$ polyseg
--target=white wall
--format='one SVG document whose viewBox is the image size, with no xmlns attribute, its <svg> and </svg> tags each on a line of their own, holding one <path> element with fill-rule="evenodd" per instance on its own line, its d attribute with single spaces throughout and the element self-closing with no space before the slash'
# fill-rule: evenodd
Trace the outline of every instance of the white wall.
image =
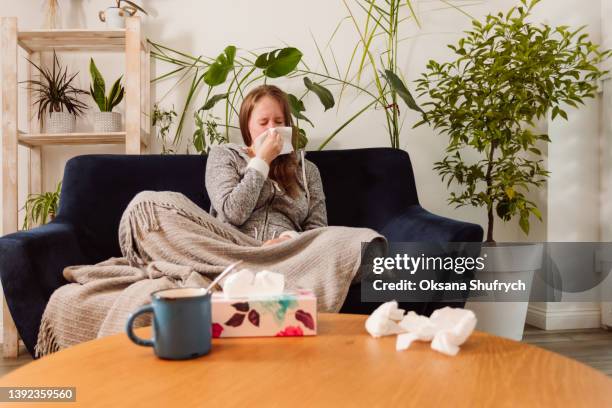
<svg viewBox="0 0 612 408">
<path fill-rule="evenodd" d="M 548 128 L 552 142 L 548 150 L 548 168 L 551 174 L 548 184 L 547 240 L 551 242 L 589 242 L 602 240 L 602 228 L 604 221 L 600 196 L 602 187 L 601 146 L 603 127 L 602 94 L 598 94 L 597 98 L 589 101 L 580 110 L 568 109 L 568 120 L 549 121 Z M 550 330 L 561 329 L 598 327 L 601 323 L 599 302 L 572 302 L 585 294 L 565 293 L 561 303 L 535 303 L 530 305 L 528 319 L 528 323 Z M 585 2 L 579 2 L 571 0 L 560 0 L 555 2 L 556 7 L 546 11 L 545 21 L 552 25 L 566 25 L 577 27 L 584 24 L 588 26 L 586 31 L 595 42 L 602 43 L 602 28 L 606 26 L 602 20 L 602 3 L 598 1 L 588 1 L 589 7 L 584 7 Z M 590 291 L 599 291 L 598 287 Z M 576 269 L 575 274 L 582 273 Z"/>
</svg>

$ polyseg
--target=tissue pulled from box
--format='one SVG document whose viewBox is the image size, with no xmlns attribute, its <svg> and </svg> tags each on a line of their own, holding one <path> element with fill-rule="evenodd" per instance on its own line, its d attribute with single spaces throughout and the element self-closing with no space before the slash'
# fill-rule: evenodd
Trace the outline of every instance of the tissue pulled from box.
<svg viewBox="0 0 612 408">
<path fill-rule="evenodd" d="M 398 308 L 398 304 L 397 301 L 392 301 L 383 304 L 376 309 L 368 318 L 365 325 L 366 329 L 373 337 L 377 338 L 383 336 L 391 335 L 403 332 L 398 323 L 402 318 L 404 314 L 404 310 Z"/>
<path fill-rule="evenodd" d="M 228 298 L 263 296 L 279 295 L 283 292 L 285 285 L 284 275 L 266 270 L 254 274 L 250 269 L 243 269 L 228 276 L 222 285 L 224 296 Z"/>
<path fill-rule="evenodd" d="M 474 330 L 477 320 L 475 314 L 470 310 L 447 307 L 435 310 L 430 317 L 422 316 L 410 311 L 405 316 L 403 310 L 399 309 L 396 300 L 381 305 L 366 319 L 366 330 L 374 337 L 398 334 L 396 341 L 396 351 L 408 349 L 413 341 L 431 341 L 431 348 L 447 355 L 456 355 L 459 350 L 459 346 L 463 344 Z"/>
</svg>

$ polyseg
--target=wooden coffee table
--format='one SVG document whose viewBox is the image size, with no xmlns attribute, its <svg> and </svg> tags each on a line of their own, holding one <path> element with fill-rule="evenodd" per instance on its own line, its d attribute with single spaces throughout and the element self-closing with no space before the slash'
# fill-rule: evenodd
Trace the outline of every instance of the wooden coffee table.
<svg viewBox="0 0 612 408">
<path fill-rule="evenodd" d="M 211 355 L 188 361 L 166 361 L 155 358 L 152 349 L 135 346 L 122 334 L 81 344 L 33 362 L 0 379 L 0 386 L 76 386 L 77 404 L 67 402 L 68 406 L 106 407 L 113 406 L 270 406 L 401 406 L 436 407 L 451 406 L 561 406 L 612 407 L 612 379 L 585 365 L 540 348 L 478 332 L 470 337 L 456 357 L 450 357 L 431 350 L 429 343 L 415 343 L 408 351 L 395 352 L 395 336 L 373 339 L 364 330 L 365 315 L 319 314 L 319 335 L 315 337 L 214 339 Z M 136 330 L 140 336 L 149 337 L 150 327 Z M 50 403 L 54 408 L 62 404 Z"/>
</svg>

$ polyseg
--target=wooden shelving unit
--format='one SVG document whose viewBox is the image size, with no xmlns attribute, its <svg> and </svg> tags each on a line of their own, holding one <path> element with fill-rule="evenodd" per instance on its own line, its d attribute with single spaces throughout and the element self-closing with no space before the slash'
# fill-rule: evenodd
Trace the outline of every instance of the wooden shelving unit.
<svg viewBox="0 0 612 408">
<path fill-rule="evenodd" d="M 130 154 L 142 154 L 147 147 L 150 135 L 150 52 L 147 42 L 143 39 L 139 17 L 127 17 L 125 29 L 85 30 L 81 29 L 35 30 L 19 31 L 16 17 L 1 17 L 0 22 L 0 59 L 2 66 L 2 127 L 3 211 L 2 218 L 3 234 L 15 233 L 18 228 L 18 144 L 29 148 L 30 175 L 27 189 L 28 193 L 40 193 L 42 189 L 42 146 L 59 145 L 125 144 L 125 153 Z M 113 133 L 82 132 L 66 134 L 42 134 L 41 124 L 37 120 L 30 91 L 27 96 L 28 122 L 27 132 L 18 131 L 18 48 L 22 48 L 33 62 L 40 64 L 42 51 L 111 51 L 125 53 L 125 131 Z M 17 357 L 18 353 L 18 334 L 5 301 L 3 323 L 3 356 Z M 36 78 L 36 71 L 28 63 L 28 77 Z"/>
</svg>

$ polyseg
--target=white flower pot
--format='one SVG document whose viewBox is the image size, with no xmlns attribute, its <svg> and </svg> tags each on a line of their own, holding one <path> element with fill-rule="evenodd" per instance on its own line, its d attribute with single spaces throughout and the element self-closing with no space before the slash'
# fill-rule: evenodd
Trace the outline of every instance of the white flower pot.
<svg viewBox="0 0 612 408">
<path fill-rule="evenodd" d="M 69 113 L 63 112 L 52 112 L 50 117 L 47 123 L 47 133 L 57 134 L 72 133 L 74 132 L 76 119 L 74 115 Z"/>
<path fill-rule="evenodd" d="M 101 132 L 105 133 L 110 132 L 120 132 L 121 130 L 122 115 L 117 112 L 94 112 L 94 132 Z"/>
<path fill-rule="evenodd" d="M 475 278 L 487 282 L 491 282 L 497 279 L 502 282 L 515 282 L 519 279 L 525 283 L 527 289 L 525 295 L 528 299 L 535 270 L 541 269 L 543 257 L 543 245 L 526 243 L 495 246 L 483 246 L 481 256 L 485 256 L 485 267 L 483 271 L 475 273 Z M 475 312 L 478 321 L 475 329 L 519 341 L 522 340 L 529 301 L 507 301 L 497 292 L 494 298 L 492 293 L 487 293 L 488 299 L 481 297 L 469 297 L 464 307 Z M 510 299 L 518 297 L 516 293 L 509 292 L 506 296 Z"/>
<path fill-rule="evenodd" d="M 109 7 L 105 10 L 99 12 L 99 19 L 103 22 L 105 22 L 107 28 L 118 28 L 120 29 L 125 28 L 125 17 L 129 14 L 124 10 L 117 7 Z"/>
</svg>

